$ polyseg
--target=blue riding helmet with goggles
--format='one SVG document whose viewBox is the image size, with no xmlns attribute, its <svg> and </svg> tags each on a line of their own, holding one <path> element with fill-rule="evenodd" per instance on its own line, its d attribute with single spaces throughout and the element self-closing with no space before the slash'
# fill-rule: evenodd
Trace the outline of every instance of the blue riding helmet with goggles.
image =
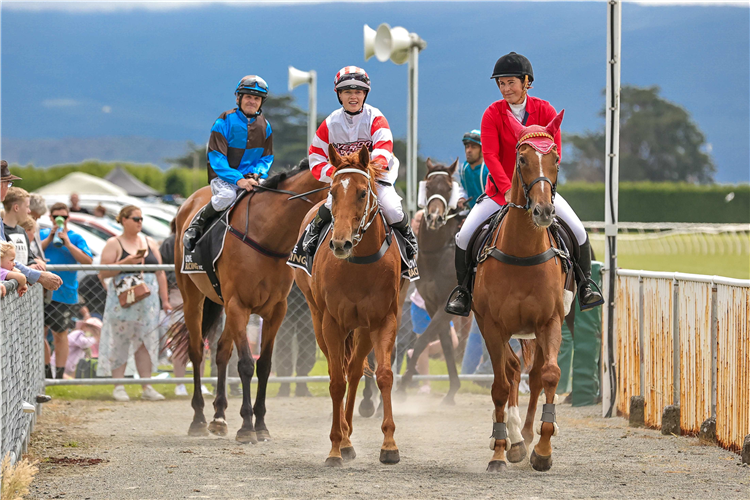
<svg viewBox="0 0 750 500">
<path fill-rule="evenodd" d="M 466 144 L 468 142 L 472 142 L 477 144 L 481 146 L 481 137 L 480 130 L 475 129 L 468 132 L 463 135 L 462 143 Z"/>
<path fill-rule="evenodd" d="M 256 75 L 247 75 L 240 80 L 236 87 L 235 92 L 237 106 L 240 107 L 240 99 L 243 94 L 248 94 L 257 96 L 262 98 L 261 107 L 268 95 L 268 85 L 264 79 Z M 260 107 L 256 115 L 261 113 Z"/>
</svg>

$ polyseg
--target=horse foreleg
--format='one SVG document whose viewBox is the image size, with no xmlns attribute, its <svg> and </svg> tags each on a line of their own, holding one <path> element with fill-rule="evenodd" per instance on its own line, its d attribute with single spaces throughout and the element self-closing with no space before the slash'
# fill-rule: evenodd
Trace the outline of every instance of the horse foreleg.
<svg viewBox="0 0 750 500">
<path fill-rule="evenodd" d="M 561 342 L 561 318 L 552 318 L 537 336 L 537 342 L 540 346 L 544 357 L 543 365 L 541 369 L 541 381 L 544 388 L 546 401 L 544 405 L 540 424 L 537 428 L 540 438 L 530 458 L 530 463 L 535 470 L 546 471 L 552 467 L 552 454 L 551 437 L 558 434 L 558 426 L 556 422 L 555 404 L 557 399 L 556 390 L 560 379 L 561 371 L 557 363 L 557 359 Z"/>
<path fill-rule="evenodd" d="M 226 408 L 226 383 L 227 367 L 231 354 L 233 344 L 237 346 L 239 358 L 238 369 L 243 386 L 243 405 L 240 413 L 243 414 L 250 397 L 250 382 L 254 367 L 253 359 L 248 346 L 246 330 L 249 319 L 250 310 L 237 300 L 231 300 L 225 308 L 226 316 L 225 328 L 220 339 L 217 355 L 218 378 L 217 391 L 217 404 L 222 397 Z M 252 411 L 248 417 L 243 416 L 243 425 L 240 432 L 247 427 L 248 421 L 252 430 Z M 254 435 L 251 439 L 237 440 L 244 443 L 249 442 L 255 442 Z M 226 340 L 229 344 L 225 351 L 223 344 Z M 223 426 L 226 430 L 226 422 Z"/>
<path fill-rule="evenodd" d="M 342 424 L 343 408 L 343 400 L 346 390 L 346 383 L 344 371 L 345 343 L 348 332 L 344 332 L 331 316 L 326 312 L 323 319 L 322 331 L 327 349 L 328 368 L 330 381 L 329 386 L 329 391 L 332 401 L 332 423 L 330 437 L 332 447 L 324 465 L 331 467 L 337 467 L 342 465 L 341 443 L 343 438 Z"/>
<path fill-rule="evenodd" d="M 347 378 L 348 380 L 348 387 L 346 401 L 345 416 L 346 432 L 342 441 L 341 453 L 344 460 L 350 460 L 356 458 L 356 453 L 350 439 L 353 429 L 353 416 L 356 397 L 359 382 L 364 372 L 364 363 L 367 362 L 368 353 L 372 350 L 372 344 L 368 332 L 357 329 L 354 334 L 354 346 L 351 358 L 349 362 Z"/>
<path fill-rule="evenodd" d="M 506 452 L 510 447 L 510 440 L 508 439 L 505 408 L 510 392 L 510 388 L 505 367 L 507 355 L 506 348 L 507 340 L 498 327 L 493 321 L 487 321 L 484 326 L 486 330 L 482 330 L 493 367 L 494 379 L 491 390 L 491 394 L 495 409 L 493 413 L 493 431 L 490 440 L 490 448 L 493 452 L 493 456 L 487 467 L 487 472 L 502 472 L 507 468 L 506 457 Z"/>
<path fill-rule="evenodd" d="M 256 398 L 256 402 L 253 408 L 253 412 L 255 416 L 255 423 L 254 427 L 258 441 L 271 441 L 270 434 L 265 423 L 266 405 L 265 406 L 268 379 L 271 371 L 272 356 L 275 338 L 279 328 L 285 317 L 287 308 L 287 303 L 285 299 L 275 307 L 272 315 L 268 317 L 264 317 L 261 342 L 261 353 L 257 363 L 258 388 Z M 248 404 L 251 402 L 248 397 Z"/>
<path fill-rule="evenodd" d="M 451 405 L 455 405 L 454 397 L 460 387 L 460 382 L 454 356 L 454 350 L 452 338 L 450 332 L 450 319 L 448 315 L 441 306 L 431 322 L 437 322 L 438 326 L 438 333 L 448 371 L 450 383 L 448 392 L 444 398 L 441 404 Z"/>
<path fill-rule="evenodd" d="M 396 309 L 392 314 L 386 317 L 380 329 L 370 333 L 377 363 L 376 376 L 377 383 L 381 393 L 383 409 L 383 418 L 381 429 L 384 435 L 384 439 L 380 454 L 380 462 L 387 464 L 394 464 L 400 461 L 399 451 L 394 438 L 395 424 L 393 417 L 391 392 L 393 383 L 393 373 L 390 365 L 392 352 L 396 337 L 398 322 L 396 316 Z"/>
<path fill-rule="evenodd" d="M 406 390 L 411 383 L 414 375 L 417 374 L 416 367 L 419 358 L 429 344 L 437 338 L 437 329 L 431 329 L 429 325 L 428 327 L 422 334 L 418 335 L 413 347 L 411 357 L 407 356 L 406 369 L 397 389 L 398 396 L 400 400 L 406 400 Z"/>
<path fill-rule="evenodd" d="M 542 390 L 541 370 L 544 360 L 540 345 L 537 342 L 532 366 L 529 372 L 529 378 L 530 398 L 526 418 L 522 432 L 526 446 L 530 447 L 534 437 L 533 425 L 539 398 Z"/>
<path fill-rule="evenodd" d="M 228 323 L 221 335 L 217 344 L 216 360 L 218 375 L 218 381 L 216 387 L 216 396 L 213 404 L 215 412 L 214 417 L 208 428 L 211 433 L 220 436 L 225 436 L 228 432 L 225 413 L 228 404 L 226 394 L 227 386 L 226 388 L 227 366 L 233 350 L 232 334 L 228 329 Z"/>
<path fill-rule="evenodd" d="M 522 425 L 518 406 L 519 402 L 519 397 L 518 393 L 521 375 L 521 368 L 520 361 L 509 344 L 506 344 L 506 374 L 510 384 L 510 392 L 508 400 L 508 407 L 507 430 L 511 445 L 510 449 L 507 454 L 508 460 L 513 463 L 517 463 L 523 460 L 526 456 L 527 450 L 521 431 Z"/>
</svg>

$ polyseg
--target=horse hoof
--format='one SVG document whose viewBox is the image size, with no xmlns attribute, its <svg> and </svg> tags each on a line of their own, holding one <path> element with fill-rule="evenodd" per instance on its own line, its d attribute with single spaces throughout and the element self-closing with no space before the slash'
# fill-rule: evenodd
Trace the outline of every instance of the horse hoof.
<svg viewBox="0 0 750 500">
<path fill-rule="evenodd" d="M 503 472 L 507 469 L 507 465 L 505 461 L 499 460 L 493 460 L 491 461 L 490 461 L 487 468 L 487 472 Z"/>
<path fill-rule="evenodd" d="M 362 417 L 366 418 L 370 418 L 375 412 L 375 408 L 373 403 L 371 399 L 366 398 L 361 401 L 359 408 L 359 413 Z"/>
<path fill-rule="evenodd" d="M 212 434 L 219 436 L 226 436 L 228 433 L 228 427 L 225 421 L 223 420 L 214 420 L 210 423 L 208 427 L 208 431 Z"/>
<path fill-rule="evenodd" d="M 507 458 L 509 462 L 514 463 L 519 463 L 525 458 L 527 453 L 527 449 L 524 440 L 520 442 L 511 445 L 511 449 L 507 453 Z"/>
<path fill-rule="evenodd" d="M 530 458 L 530 463 L 533 469 L 537 471 L 545 472 L 551 469 L 552 463 L 552 456 L 541 456 L 536 454 L 535 450 L 532 451 Z"/>
<path fill-rule="evenodd" d="M 455 406 L 456 404 L 454 399 L 451 395 L 451 397 L 445 396 L 441 402 L 442 407 L 443 406 Z"/>
<path fill-rule="evenodd" d="M 344 447 L 340 449 L 340 450 L 343 460 L 348 461 L 352 460 L 356 458 L 356 454 L 355 450 L 353 446 L 348 446 L 350 447 Z"/>
<path fill-rule="evenodd" d="M 381 449 L 380 454 L 380 462 L 384 464 L 394 464 L 399 463 L 400 459 L 399 451 L 398 449 L 394 450 L 387 450 Z"/>
<path fill-rule="evenodd" d="M 325 466 L 328 467 L 342 467 L 343 465 L 343 459 L 340 457 L 328 457 L 325 462 Z"/>
<path fill-rule="evenodd" d="M 268 442 L 272 440 L 270 434 L 270 433 L 267 429 L 264 429 L 260 430 L 256 430 L 256 436 L 258 441 L 261 442 Z"/>
<path fill-rule="evenodd" d="M 252 430 L 247 430 L 239 429 L 236 435 L 236 441 L 242 444 L 257 444 L 258 440 L 257 439 L 256 432 Z"/>
<path fill-rule="evenodd" d="M 209 431 L 208 431 L 206 422 L 192 422 L 189 428 L 188 435 L 192 437 L 204 437 L 209 435 Z"/>
</svg>

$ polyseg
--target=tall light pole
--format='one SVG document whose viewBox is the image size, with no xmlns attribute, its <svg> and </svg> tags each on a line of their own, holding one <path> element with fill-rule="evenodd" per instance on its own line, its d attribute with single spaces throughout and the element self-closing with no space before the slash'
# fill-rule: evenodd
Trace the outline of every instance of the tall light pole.
<svg viewBox="0 0 750 500">
<path fill-rule="evenodd" d="M 412 216 L 416 211 L 418 148 L 418 53 L 428 45 L 415 33 L 411 33 L 403 27 L 396 27 L 392 28 L 384 22 L 376 30 L 372 30 L 368 25 L 364 25 L 365 61 L 374 55 L 379 61 L 384 62 L 389 59 L 399 65 L 408 62 L 408 93 L 407 116 L 407 176 L 406 201 L 407 209 Z"/>
<path fill-rule="evenodd" d="M 316 102 L 317 92 L 316 87 L 317 75 L 314 70 L 307 71 L 301 71 L 289 65 L 288 72 L 289 78 L 288 87 L 289 93 L 296 87 L 303 84 L 309 84 L 308 128 L 307 133 L 307 144 L 309 149 L 317 129 L 317 107 Z"/>
<path fill-rule="evenodd" d="M 615 308 L 617 273 L 618 196 L 619 184 L 619 141 L 620 119 L 620 72 L 621 50 L 621 0 L 610 0 L 607 4 L 607 37 L 606 109 L 605 184 L 605 236 L 606 248 L 604 290 L 604 322 L 605 333 L 602 344 L 602 411 L 604 417 L 612 417 L 617 393 L 615 321 Z"/>
</svg>

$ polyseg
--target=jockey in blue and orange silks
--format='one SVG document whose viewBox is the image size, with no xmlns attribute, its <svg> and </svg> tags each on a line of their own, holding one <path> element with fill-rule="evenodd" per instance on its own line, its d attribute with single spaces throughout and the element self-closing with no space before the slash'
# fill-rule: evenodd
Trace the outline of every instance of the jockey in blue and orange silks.
<svg viewBox="0 0 750 500">
<path fill-rule="evenodd" d="M 508 120 L 515 120 L 523 126 L 539 125 L 545 126 L 555 118 L 557 113 L 551 103 L 527 94 L 534 79 L 532 66 L 528 58 L 511 51 L 496 62 L 492 76 L 504 98 L 491 104 L 484 112 L 481 125 L 481 137 L 483 157 L 490 173 L 485 189 L 486 197 L 482 197 L 472 209 L 456 238 L 456 255 L 455 262 L 458 282 L 445 309 L 452 314 L 467 316 L 471 310 L 471 292 L 465 284 L 469 271 L 466 252 L 471 236 L 482 223 L 509 201 L 511 185 L 516 159 L 516 147 L 518 139 Z M 574 211 L 558 192 L 554 200 L 555 213 L 571 228 L 580 247 L 580 256 L 578 263 L 586 279 L 590 279 L 591 269 L 591 247 L 585 228 Z M 580 288 L 579 302 L 583 310 L 602 303 L 601 295 L 586 282 Z M 562 151 L 559 129 L 554 136 L 554 142 L 559 156 Z"/>
<path fill-rule="evenodd" d="M 193 250 L 207 223 L 233 204 L 240 190 L 252 190 L 260 178 L 266 178 L 274 159 L 272 129 L 262 112 L 262 105 L 268 96 L 268 85 L 260 76 L 249 75 L 242 78 L 235 88 L 235 95 L 237 107 L 221 114 L 213 124 L 207 150 L 207 160 L 208 178 L 212 194 L 211 201 L 201 211 L 185 232 L 183 243 L 188 252 Z"/>
</svg>

